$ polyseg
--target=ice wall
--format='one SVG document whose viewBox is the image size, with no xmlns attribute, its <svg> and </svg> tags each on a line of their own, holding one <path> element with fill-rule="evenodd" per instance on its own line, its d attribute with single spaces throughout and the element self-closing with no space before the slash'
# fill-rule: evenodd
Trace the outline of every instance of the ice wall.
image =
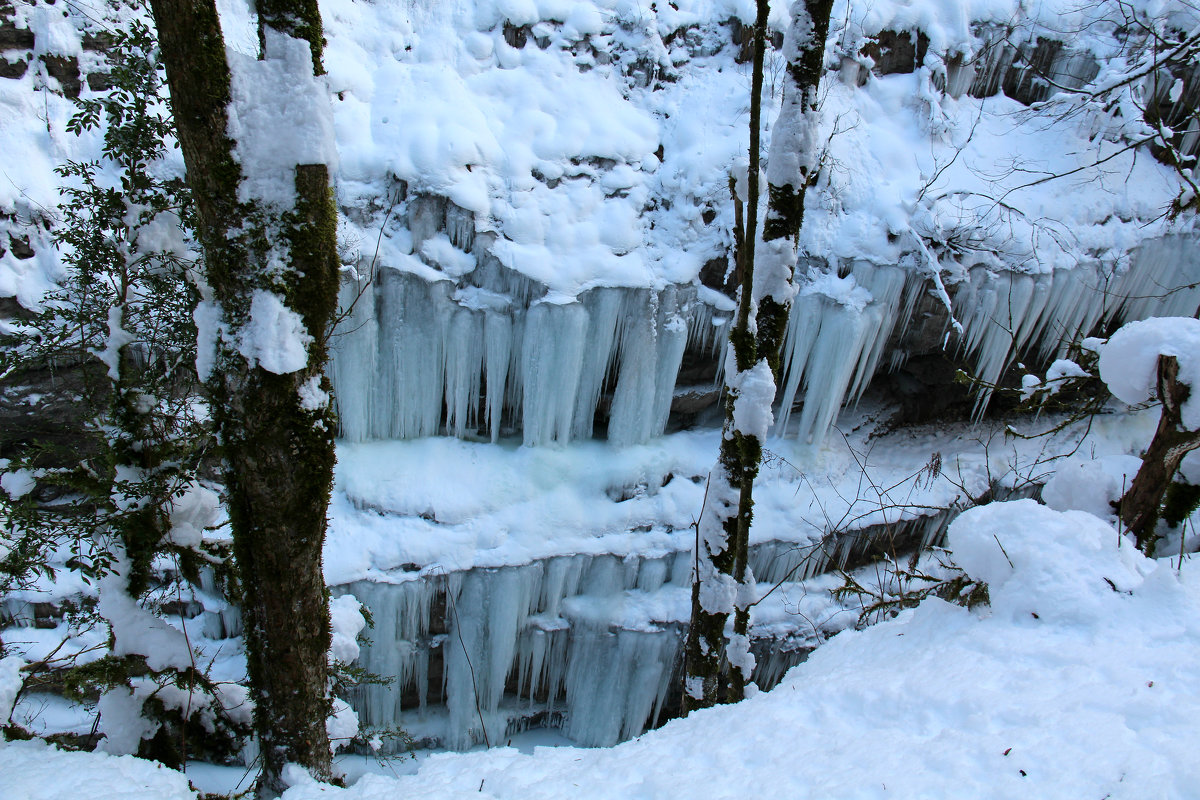
<svg viewBox="0 0 1200 800">
<path fill-rule="evenodd" d="M 619 444 L 640 443 L 664 431 L 683 354 L 688 347 L 711 358 L 724 332 L 723 317 L 698 299 L 698 287 L 670 285 L 662 289 L 595 288 L 572 298 L 523 298 L 524 280 L 495 264 L 491 284 L 459 286 L 449 280 L 433 280 L 392 269 L 379 269 L 370 284 L 347 283 L 343 289 L 342 306 L 351 310 L 333 337 L 333 376 L 344 438 L 355 441 L 440 435 L 497 440 L 503 432 L 519 430 L 527 446 L 592 437 L 598 412 L 607 422 L 607 439 Z"/>
<path fill-rule="evenodd" d="M 417 577 L 400 584 L 361 582 L 344 587 L 370 607 L 376 624 L 360 661 L 367 670 L 398 679 L 390 686 L 363 686 L 355 699 L 363 725 L 381 727 L 405 724 L 401 711 L 424 718 L 432 705 L 444 703 L 448 716 L 440 736 L 446 745 L 461 749 L 483 741 L 501 742 L 512 724 L 538 713 L 565 712 L 565 732 L 581 744 L 608 745 L 637 734 L 660 717 L 680 650 L 678 620 L 690 587 L 687 553 L 670 553 L 654 560 L 611 556 L 564 556 L 521 566 Z M 652 622 L 651 599 L 667 622 Z"/>
<path fill-rule="evenodd" d="M 1068 345 L 1102 325 L 1154 316 L 1195 316 L 1200 307 L 1200 256 L 1192 235 L 1172 235 L 1144 242 L 1126 258 L 1113 262 L 1092 262 L 1036 274 L 977 266 L 965 270 L 956 284 L 950 284 L 951 303 L 946 314 L 942 351 L 965 359 L 981 382 L 994 384 L 1018 357 L 1046 360 L 1065 351 Z M 922 272 L 859 262 L 835 290 L 818 277 L 794 305 L 785 344 L 783 380 L 775 433 L 808 441 L 821 440 L 844 403 L 857 401 L 877 370 L 900 367 L 909 353 L 897 348 L 882 359 L 893 333 L 908 326 L 916 301 L 933 288 Z M 977 396 L 977 414 L 986 406 L 990 393 L 985 389 Z M 963 329 L 961 335 L 953 328 L 950 313 Z M 792 407 L 800 402 L 799 420 L 794 419 Z"/>
<path fill-rule="evenodd" d="M 606 746 L 636 736 L 678 712 L 683 627 L 690 613 L 691 553 L 680 551 L 651 555 L 564 555 L 515 566 L 446 573 L 439 569 L 398 573 L 389 580 L 360 581 L 333 589 L 335 594 L 352 593 L 370 609 L 374 623 L 359 661 L 363 668 L 394 682 L 360 686 L 352 699 L 363 725 L 374 730 L 399 726 L 460 750 L 487 741 L 494 745 L 527 726 L 555 726 L 581 745 Z M 756 606 L 752 616 L 752 645 L 758 665 L 753 677 L 760 688 L 769 689 L 825 635 L 856 618 L 849 611 L 835 621 L 827 586 L 807 586 L 803 583 L 836 568 L 852 568 L 881 556 L 937 543 L 954 512 L 829 535 L 807 546 L 770 541 L 751 547 L 750 564 L 764 592 L 777 583 L 783 586 L 770 603 Z M 799 609 L 799 596 L 815 605 Z"/>
<path fill-rule="evenodd" d="M 335 335 L 333 373 L 344 437 L 352 441 L 441 435 L 497 440 L 501 434 L 520 431 L 525 445 L 560 443 L 596 435 L 595 421 L 607 422 L 607 439 L 622 446 L 642 442 L 664 432 L 685 350 L 715 362 L 729 312 L 701 300 L 696 286 L 670 286 L 662 290 L 597 288 L 561 304 L 538 299 L 523 307 L 515 295 L 424 278 L 382 268 Z M 994 384 L 1017 357 L 1048 359 L 1103 324 L 1161 315 L 1194 316 L 1200 307 L 1200 260 L 1191 235 L 1172 235 L 1144 242 L 1127 259 L 1035 273 L 976 266 L 963 270 L 957 283 L 948 283 L 949 300 L 941 350 L 964 359 L 982 382 Z M 896 347 L 896 333 L 905 329 L 919 299 L 935 290 L 923 270 L 858 261 L 839 279 L 817 262 L 810 264 L 814 277 L 794 304 L 785 345 L 776 434 L 820 442 L 844 404 L 858 400 L 876 373 L 902 365 L 908 353 Z M 347 308 L 359 290 L 349 283 L 342 297 Z M 979 394 L 977 412 L 987 404 L 988 392 Z"/>
</svg>

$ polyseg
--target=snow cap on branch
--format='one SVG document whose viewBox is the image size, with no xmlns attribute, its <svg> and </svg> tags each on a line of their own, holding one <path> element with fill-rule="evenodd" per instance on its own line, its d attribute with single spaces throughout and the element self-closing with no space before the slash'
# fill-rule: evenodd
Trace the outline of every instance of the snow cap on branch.
<svg viewBox="0 0 1200 800">
<path fill-rule="evenodd" d="M 1162 317 L 1133 322 L 1124 326 L 1114 334 L 1100 352 L 1099 364 L 1100 376 L 1114 396 L 1130 405 L 1144 402 L 1155 396 L 1157 388 L 1157 368 L 1160 355 L 1175 356 L 1179 364 L 1178 380 L 1193 390 L 1181 408 L 1183 424 L 1190 430 L 1200 429 L 1200 320 L 1183 317 Z"/>
</svg>

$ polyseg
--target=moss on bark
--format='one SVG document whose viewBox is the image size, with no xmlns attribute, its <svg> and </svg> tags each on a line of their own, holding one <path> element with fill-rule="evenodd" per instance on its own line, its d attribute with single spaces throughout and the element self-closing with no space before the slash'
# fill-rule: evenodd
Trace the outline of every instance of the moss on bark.
<svg viewBox="0 0 1200 800">
<path fill-rule="evenodd" d="M 769 8 L 768 0 L 758 0 L 754 32 L 747 209 L 745 229 L 735 232 L 737 268 L 740 280 L 739 310 L 729 338 L 738 371 L 747 371 L 764 358 L 778 381 L 782 346 L 790 305 L 767 296 L 753 309 L 754 247 L 758 240 L 759 157 L 765 38 Z M 753 487 L 762 459 L 762 441 L 737 429 L 734 417 L 735 396 L 726 395 L 724 433 L 717 465 L 718 479 L 738 491 L 737 511 L 719 521 L 724 540 L 713 551 L 697 536 L 697 559 L 708 559 L 717 573 L 731 577 L 740 588 L 748 581 L 748 535 L 753 516 Z M 731 613 L 711 613 L 702 606 L 700 576 L 694 577 L 691 620 L 685 651 L 684 711 L 741 700 L 751 676 L 727 659 L 725 630 Z M 832 0 L 804 0 L 804 7 L 814 20 L 812 38 L 800 47 L 800 56 L 787 71 L 792 82 L 784 91 L 802 93 L 804 113 L 815 113 L 816 91 L 821 75 Z M 762 235 L 764 242 L 785 237 L 797 239 L 803 218 L 804 192 L 814 176 L 800 175 L 791 186 L 769 187 L 767 212 Z M 750 609 L 742 592 L 732 611 L 734 635 L 748 636 Z"/>
<path fill-rule="evenodd" d="M 262 797 L 282 792 L 281 772 L 287 762 L 299 763 L 323 781 L 331 778 L 330 752 L 326 730 L 328 677 L 326 655 L 330 642 L 329 618 L 321 562 L 334 461 L 335 421 L 330 407 L 303 408 L 300 389 L 314 379 L 326 391 L 327 338 L 337 298 L 336 215 L 325 165 L 296 165 L 296 205 L 291 209 L 269 209 L 236 200 L 242 175 L 226 132 L 230 85 L 219 21 L 212 0 L 152 0 L 168 76 L 179 137 L 198 209 L 207 280 L 233 340 L 246 317 L 254 290 L 267 289 L 282 295 L 288 307 L 300 315 L 311 339 L 304 369 L 280 375 L 251 364 L 225 341 L 211 383 L 225 464 L 230 516 L 242 589 L 247 656 L 263 772 L 257 789 Z M 321 48 L 320 20 L 314 0 L 275 0 L 259 5 L 260 25 L 309 40 L 315 69 L 319 71 Z M 267 250 L 286 255 L 283 273 L 269 274 L 261 268 Z"/>
</svg>

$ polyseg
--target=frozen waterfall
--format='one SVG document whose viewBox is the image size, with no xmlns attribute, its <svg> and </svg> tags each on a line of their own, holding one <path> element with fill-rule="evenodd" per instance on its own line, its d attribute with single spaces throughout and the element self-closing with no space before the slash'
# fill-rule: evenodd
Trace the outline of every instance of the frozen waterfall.
<svg viewBox="0 0 1200 800">
<path fill-rule="evenodd" d="M 386 267 L 365 290 L 352 283 L 343 288 L 343 308 L 354 307 L 335 334 L 332 376 L 337 392 L 343 436 L 349 441 L 420 437 L 446 433 L 463 438 L 485 437 L 495 442 L 503 433 L 519 429 L 527 446 L 591 437 L 601 403 L 607 401 L 608 439 L 620 444 L 637 444 L 663 432 L 668 420 L 676 378 L 686 348 L 711 353 L 723 335 L 722 318 L 697 298 L 697 288 L 669 286 L 662 290 L 597 288 L 564 303 L 544 299 L 521 304 L 519 298 L 474 286 L 457 288 L 449 281 L 431 281 Z"/>
<path fill-rule="evenodd" d="M 597 420 L 607 423 L 607 439 L 621 445 L 640 443 L 662 433 L 667 426 L 684 353 L 713 363 L 709 375 L 716 375 L 716 353 L 727 329 L 728 305 L 717 309 L 709 302 L 715 293 L 692 286 L 591 289 L 570 302 L 522 298 L 520 292 L 465 286 L 385 268 L 364 289 L 349 283 L 343 289 L 343 307 L 352 309 L 335 334 L 333 372 L 344 438 L 354 441 L 439 435 L 491 439 L 519 431 L 527 446 L 593 437 Z M 953 314 L 964 330 L 959 338 L 944 315 L 942 350 L 966 358 L 981 381 L 994 384 L 1017 357 L 1050 358 L 1103 323 L 1160 315 L 1192 316 L 1200 306 L 1199 266 L 1192 237 L 1175 235 L 1147 241 L 1122 262 L 1088 264 L 1036 274 L 975 266 L 950 287 Z M 851 302 L 822 291 L 802 292 L 794 304 L 786 339 L 776 433 L 809 441 L 821 440 L 844 404 L 859 399 L 879 369 L 895 369 L 909 356 L 901 339 L 919 302 L 933 296 L 926 275 L 910 268 L 855 262 L 848 271 L 859 291 Z M 987 392 L 978 397 L 977 412 L 987 404 Z"/>
<path fill-rule="evenodd" d="M 527 727 L 560 727 L 568 737 L 585 746 L 608 746 L 635 736 L 677 714 L 684 624 L 690 612 L 691 553 L 676 551 L 653 555 L 563 555 L 521 565 L 445 573 L 439 567 L 335 587 L 334 594 L 352 593 L 370 609 L 374 623 L 359 661 L 363 669 L 394 681 L 357 687 L 352 699 L 365 729 L 401 727 L 427 740 L 460 750 L 485 741 L 495 745 Z M 777 582 L 786 588 L 755 608 L 752 617 L 752 650 L 756 658 L 755 682 L 763 689 L 772 688 L 789 668 L 805 658 L 822 635 L 797 608 L 795 597 L 808 597 L 827 611 L 828 592 L 805 589 L 802 583 L 835 568 L 854 568 L 897 548 L 907 551 L 939 542 L 954 511 L 824 537 L 806 546 L 778 541 L 752 545 L 750 565 L 765 591 Z"/>
</svg>

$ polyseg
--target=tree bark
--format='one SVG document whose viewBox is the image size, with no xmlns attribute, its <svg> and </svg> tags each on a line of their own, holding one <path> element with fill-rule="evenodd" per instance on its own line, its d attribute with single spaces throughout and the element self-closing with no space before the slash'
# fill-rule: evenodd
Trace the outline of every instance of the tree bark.
<svg viewBox="0 0 1200 800">
<path fill-rule="evenodd" d="M 238 200 L 243 174 L 227 131 L 232 86 L 219 21 L 213 0 L 152 0 L 179 139 L 196 203 L 209 300 L 218 307 L 223 328 L 209 385 L 222 448 L 235 555 L 243 593 L 242 606 L 248 665 L 262 768 L 258 796 L 275 796 L 283 790 L 281 775 L 285 763 L 298 763 L 322 781 L 331 778 L 330 748 L 324 722 L 329 713 L 327 653 L 330 645 L 329 617 L 321 561 L 333 467 L 335 421 L 328 402 L 311 402 L 331 389 L 323 373 L 327 359 L 326 340 L 337 297 L 336 215 L 325 164 L 295 165 L 295 205 L 283 209 L 257 200 Z M 302 320 L 307 337 L 305 366 L 279 375 L 238 351 L 238 333 L 248 320 L 254 294 L 271 291 Z M 309 43 L 316 75 L 321 65 L 320 22 L 315 3 L 278 0 L 260 5 L 260 35 L 269 27 Z M 271 264 L 268 253 L 285 256 Z"/>
<path fill-rule="evenodd" d="M 1189 397 L 1191 387 L 1178 381 L 1179 364 L 1175 356 L 1162 355 L 1158 362 L 1157 392 L 1162 404 L 1162 411 L 1156 432 L 1142 459 L 1142 463 L 1129 489 L 1117 504 L 1122 523 L 1135 537 L 1137 546 L 1149 556 L 1153 556 L 1156 536 L 1155 530 L 1168 486 L 1187 453 L 1200 447 L 1200 431 L 1187 430 L 1182 423 L 1182 405 Z"/>
<path fill-rule="evenodd" d="M 730 333 L 723 433 L 720 455 L 710 477 L 697 535 L 691 621 L 685 649 L 684 712 L 743 699 L 755 663 L 749 651 L 749 617 L 754 583 L 748 567 L 749 532 L 753 514 L 753 485 L 761 464 L 763 430 L 748 430 L 736 414 L 739 402 L 754 402 L 748 393 L 758 365 L 766 363 L 771 381 L 768 393 L 760 391 L 761 415 L 769 417 L 779 372 L 782 343 L 794 289 L 795 246 L 803 219 L 804 193 L 816 176 L 817 90 L 821 79 L 832 0 L 802 0 L 792 5 L 792 24 L 785 41 L 787 64 L 783 106 L 775 128 L 768 177 L 768 206 L 760 242 L 757 227 L 759 192 L 759 137 L 768 1 L 758 0 L 754 40 L 746 227 L 738 238 L 737 265 L 740 282 L 738 315 Z M 756 271 L 756 263 L 766 260 L 766 274 Z M 724 630 L 733 616 L 732 635 L 727 638 Z"/>
</svg>

